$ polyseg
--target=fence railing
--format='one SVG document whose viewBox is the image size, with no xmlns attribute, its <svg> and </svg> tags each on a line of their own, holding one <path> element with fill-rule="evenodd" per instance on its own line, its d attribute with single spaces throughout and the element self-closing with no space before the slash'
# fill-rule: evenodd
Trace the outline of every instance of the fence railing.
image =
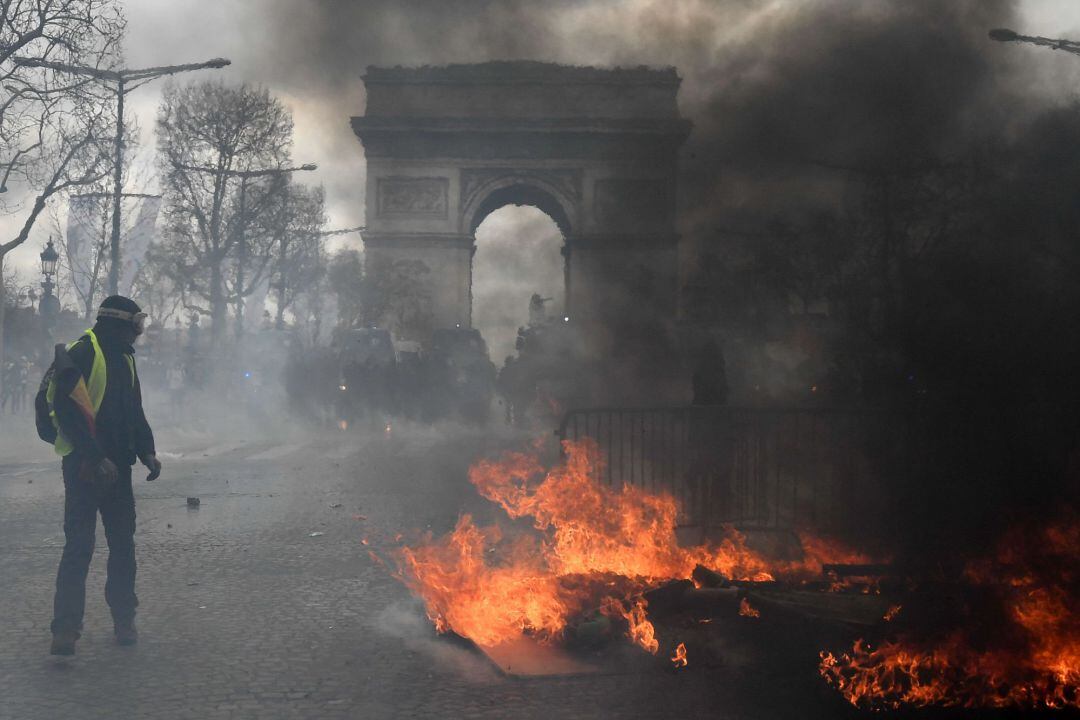
<svg viewBox="0 0 1080 720">
<path fill-rule="evenodd" d="M 628 485 L 672 494 L 679 503 L 681 525 L 710 527 L 730 522 L 743 527 L 786 528 L 806 526 L 842 532 L 854 524 L 868 522 L 882 511 L 880 486 L 885 480 L 881 467 L 887 467 L 891 482 L 903 482 L 905 476 L 918 471 L 917 428 L 906 415 L 885 412 L 795 408 L 779 409 L 720 407 L 673 407 L 669 408 L 596 408 L 571 411 L 564 418 L 557 433 L 565 440 L 577 441 L 587 437 L 595 441 L 605 461 L 595 468 L 595 480 L 614 486 Z"/>
</svg>

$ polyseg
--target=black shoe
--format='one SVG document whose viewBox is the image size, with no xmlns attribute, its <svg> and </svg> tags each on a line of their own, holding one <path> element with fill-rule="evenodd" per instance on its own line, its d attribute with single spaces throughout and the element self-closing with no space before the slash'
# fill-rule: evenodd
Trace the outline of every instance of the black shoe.
<svg viewBox="0 0 1080 720">
<path fill-rule="evenodd" d="M 133 621 L 127 621 L 114 624 L 114 632 L 117 643 L 122 646 L 131 646 L 136 644 L 138 639 L 138 634 Z"/>
<path fill-rule="evenodd" d="M 51 655 L 62 656 L 71 656 L 75 654 L 75 643 L 79 637 L 78 633 L 70 631 L 61 631 L 53 634 L 50 652 Z"/>
</svg>

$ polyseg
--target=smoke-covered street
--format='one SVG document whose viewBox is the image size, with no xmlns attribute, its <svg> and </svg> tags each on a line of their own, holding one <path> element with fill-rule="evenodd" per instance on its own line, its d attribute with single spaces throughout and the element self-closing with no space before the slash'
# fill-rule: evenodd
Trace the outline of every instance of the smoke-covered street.
<svg viewBox="0 0 1080 720">
<path fill-rule="evenodd" d="M 637 718 L 1074 717 L 1080 710 L 1080 179 L 1080 1 L 1063 0 L 3 0 L 0 4 L 0 720 L 291 718 Z"/>
<path fill-rule="evenodd" d="M 47 629 L 55 567 L 63 541 L 57 514 L 63 503 L 55 459 L 40 450 L 34 462 L 6 457 L 3 464 L 2 576 L 19 580 L 3 584 L 0 606 L 8 622 L 3 623 L 0 716 L 7 718 L 102 717 L 344 717 L 389 712 L 389 694 L 399 695 L 402 683 L 420 689 L 427 678 L 431 694 L 414 696 L 417 705 L 443 712 L 469 703 L 459 672 L 490 681 L 491 672 L 471 656 L 431 642 L 421 613 L 396 581 L 370 560 L 360 541 L 370 536 L 372 545 L 418 511 L 433 524 L 453 519 L 450 498 L 463 473 L 464 453 L 445 453 L 446 441 L 433 437 L 407 441 L 335 437 L 321 441 L 283 438 L 276 442 L 207 444 L 210 438 L 195 438 L 183 453 L 163 453 L 169 466 L 169 482 L 138 483 L 140 594 L 145 613 L 143 650 L 125 654 L 111 642 L 111 626 L 102 596 L 106 550 L 101 535 L 88 586 L 86 629 L 77 662 L 53 662 L 39 650 Z M 199 497 L 198 509 L 188 509 L 186 497 Z M 443 446 L 436 463 L 432 446 Z"/>
<path fill-rule="evenodd" d="M 150 484 L 137 477 L 140 628 L 143 637 L 137 649 L 116 646 L 102 592 L 107 551 L 101 531 L 87 587 L 87 616 L 77 658 L 51 658 L 45 653 L 56 564 L 63 544 L 60 522 L 63 494 L 56 462 L 45 446 L 5 447 L 0 463 L 0 500 L 6 508 L 0 534 L 0 576 L 16 581 L 0 583 L 0 718 L 26 720 L 60 718 L 210 718 L 615 717 L 805 717 L 809 703 L 830 717 L 845 710 L 815 691 L 813 676 L 794 686 L 786 679 L 765 694 L 763 673 L 736 643 L 724 649 L 720 663 L 673 672 L 668 661 L 620 643 L 596 659 L 601 672 L 573 677 L 523 679 L 504 676 L 477 650 L 435 634 L 420 603 L 366 552 L 390 547 L 398 531 L 420 524 L 439 534 L 452 527 L 460 510 L 481 510 L 464 491 L 466 465 L 479 453 L 523 438 L 458 431 L 446 434 L 428 429 L 367 438 L 349 435 L 315 438 L 298 435 L 255 441 L 215 442 L 211 435 L 176 435 L 160 441 L 169 479 Z M 199 509 L 187 509 L 186 497 L 199 497 Z"/>
</svg>

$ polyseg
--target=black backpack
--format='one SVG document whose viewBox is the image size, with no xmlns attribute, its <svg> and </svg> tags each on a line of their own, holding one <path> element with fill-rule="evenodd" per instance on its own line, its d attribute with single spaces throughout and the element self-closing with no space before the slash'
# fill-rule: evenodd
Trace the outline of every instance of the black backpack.
<svg viewBox="0 0 1080 720">
<path fill-rule="evenodd" d="M 36 430 L 40 439 L 50 444 L 54 444 L 58 433 L 51 416 L 52 408 L 47 399 L 47 391 L 57 374 L 57 368 L 64 369 L 75 367 L 67 353 L 66 344 L 56 344 L 54 350 L 54 360 L 44 374 L 34 399 L 35 419 Z"/>
</svg>

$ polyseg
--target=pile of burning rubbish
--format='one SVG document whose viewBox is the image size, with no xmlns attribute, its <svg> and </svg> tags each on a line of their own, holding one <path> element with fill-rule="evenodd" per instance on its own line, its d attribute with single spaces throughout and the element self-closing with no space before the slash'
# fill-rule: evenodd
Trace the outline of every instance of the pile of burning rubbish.
<svg viewBox="0 0 1080 720">
<path fill-rule="evenodd" d="M 537 453 L 509 453 L 473 464 L 468 478 L 481 496 L 498 505 L 513 522 L 483 527 L 464 514 L 451 533 L 398 548 L 394 556 L 395 573 L 422 601 L 438 632 L 461 635 L 482 648 L 494 648 L 526 638 L 541 644 L 571 645 L 590 633 L 623 633 L 643 651 L 668 658 L 677 669 L 695 662 L 680 637 L 658 637 L 653 617 L 672 608 L 713 618 L 720 607 L 732 616 L 758 618 L 765 607 L 828 607 L 830 596 L 868 599 L 853 610 L 841 611 L 859 637 L 849 651 L 821 650 L 819 675 L 853 705 L 871 708 L 934 706 L 1053 708 L 1080 706 L 1080 624 L 1076 595 L 1080 523 L 1064 522 L 1007 537 L 996 557 L 969 563 L 961 579 L 909 578 L 890 565 L 826 539 L 801 533 L 798 559 L 780 559 L 753 547 L 735 528 L 725 528 L 720 538 L 685 548 L 676 537 L 678 507 L 674 498 L 630 486 L 612 487 L 594 481 L 596 463 L 603 462 L 594 444 L 564 442 L 565 461 L 547 469 Z"/>
<path fill-rule="evenodd" d="M 1047 708 L 1080 708 L 1080 602 L 1075 591 L 1080 584 L 1080 524 L 1073 519 L 1032 527 L 1016 528 L 1004 537 L 993 555 L 967 563 L 961 581 L 945 584 L 935 580 L 908 583 L 904 605 L 898 605 L 887 621 L 895 627 L 873 645 L 860 637 L 850 651 L 837 654 L 821 652 L 820 675 L 856 707 L 937 706 Z"/>
</svg>

